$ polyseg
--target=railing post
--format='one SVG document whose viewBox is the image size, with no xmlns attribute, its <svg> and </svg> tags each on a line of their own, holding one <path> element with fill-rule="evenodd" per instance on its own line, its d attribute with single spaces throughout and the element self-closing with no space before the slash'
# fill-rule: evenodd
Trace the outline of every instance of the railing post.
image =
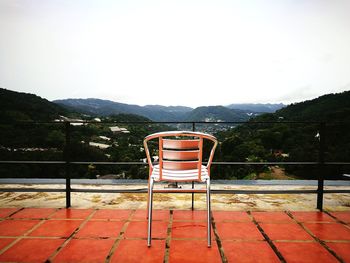
<svg viewBox="0 0 350 263">
<path fill-rule="evenodd" d="M 318 174 L 319 172 L 318 179 L 317 198 L 317 207 L 321 212 L 323 209 L 323 205 L 324 185 L 324 161 L 325 141 L 325 126 L 326 126 L 324 122 L 320 122 L 319 135 L 319 150 L 318 163 L 319 161 L 318 168 Z"/>
<path fill-rule="evenodd" d="M 192 195 L 191 209 L 194 210 L 194 193 L 192 192 L 191 196 Z M 194 133 L 195 129 L 195 122 L 192 122 L 192 130 Z M 192 181 L 192 189 L 194 189 L 194 181 Z"/>
<path fill-rule="evenodd" d="M 71 206 L 71 184 L 70 165 L 71 158 L 70 145 L 70 139 L 71 135 L 70 134 L 70 130 L 71 126 L 69 121 L 65 122 L 65 149 L 64 154 L 65 162 L 65 168 L 66 188 L 66 208 L 72 207 Z"/>
</svg>

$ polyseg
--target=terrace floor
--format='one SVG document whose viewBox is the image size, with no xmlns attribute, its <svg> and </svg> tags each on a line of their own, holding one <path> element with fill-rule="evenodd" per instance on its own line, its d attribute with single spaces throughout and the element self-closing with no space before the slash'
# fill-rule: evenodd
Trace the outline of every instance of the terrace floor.
<svg viewBox="0 0 350 263">
<path fill-rule="evenodd" d="M 213 247 L 208 249 L 206 239 L 206 212 L 201 210 L 154 210 L 153 239 L 151 248 L 147 248 L 146 239 L 147 220 L 145 210 L 91 209 L 26 208 L 0 208 L 0 262 L 190 262 L 350 262 L 350 211 L 327 212 L 303 211 L 258 212 L 228 211 L 213 211 Z"/>
</svg>

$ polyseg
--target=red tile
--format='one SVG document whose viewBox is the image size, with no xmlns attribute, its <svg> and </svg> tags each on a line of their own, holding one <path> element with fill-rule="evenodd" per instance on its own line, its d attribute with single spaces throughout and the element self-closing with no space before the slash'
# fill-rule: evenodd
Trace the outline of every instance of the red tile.
<svg viewBox="0 0 350 263">
<path fill-rule="evenodd" d="M 293 219 L 292 219 L 284 212 L 253 212 L 251 213 L 255 220 L 258 222 L 274 223 L 279 222 L 294 223 Z"/>
<path fill-rule="evenodd" d="M 161 263 L 164 261 L 165 247 L 165 240 L 152 240 L 151 248 L 147 246 L 147 240 L 128 240 L 126 239 L 121 241 L 113 255 L 110 262 L 135 263 L 133 262 L 154 263 L 158 263 L 157 262 Z"/>
<path fill-rule="evenodd" d="M 313 239 L 302 227 L 297 224 L 279 223 L 260 223 L 260 225 L 265 233 L 268 235 L 271 240 L 313 240 Z"/>
<path fill-rule="evenodd" d="M 206 222 L 173 222 L 172 226 L 172 230 L 171 232 L 172 238 L 201 238 L 206 239 L 207 237 L 207 226 Z M 212 233 L 212 237 L 214 237 L 213 232 Z"/>
<path fill-rule="evenodd" d="M 129 217 L 131 213 L 131 210 L 127 210 L 109 209 L 103 209 L 101 210 L 97 210 L 95 214 L 93 215 L 92 219 L 100 219 L 117 220 L 127 220 Z"/>
<path fill-rule="evenodd" d="M 52 237 L 69 237 L 79 226 L 82 222 L 82 220 L 49 220 L 45 222 L 31 233 L 30 232 L 30 236 Z"/>
<path fill-rule="evenodd" d="M 331 214 L 340 220 L 347 223 L 350 223 L 350 211 L 342 211 L 340 212 L 331 212 Z"/>
<path fill-rule="evenodd" d="M 47 218 L 56 211 L 56 209 L 46 208 L 26 208 L 18 212 L 11 216 L 11 218 L 16 218 L 37 219 Z"/>
<path fill-rule="evenodd" d="M 4 248 L 9 245 L 9 244 L 15 240 L 17 239 L 11 238 L 0 238 L 0 250 Z"/>
<path fill-rule="evenodd" d="M 82 228 L 75 236 L 80 238 L 85 237 L 83 238 L 90 237 L 98 237 L 102 238 L 113 237 L 118 237 L 119 234 L 124 224 L 124 222 L 120 221 L 88 221 Z"/>
<path fill-rule="evenodd" d="M 310 230 L 314 235 L 323 240 L 350 240 L 350 229 L 341 224 L 333 223 L 305 223 L 304 226 Z"/>
<path fill-rule="evenodd" d="M 63 244 L 64 240 L 60 239 L 39 239 L 32 238 L 28 239 L 23 239 L 18 242 L 10 248 L 0 255 L 0 261 L 2 262 L 6 261 L 17 262 L 44 262 L 55 252 L 57 248 Z"/>
<path fill-rule="evenodd" d="M 214 241 L 211 248 L 207 247 L 207 240 L 170 240 L 170 247 L 169 262 L 189 262 L 202 263 L 206 262 L 211 263 L 218 262 L 222 262 L 221 257 L 219 251 L 215 242 Z"/>
<path fill-rule="evenodd" d="M 327 243 L 327 246 L 330 248 L 339 256 L 345 261 L 343 262 L 350 262 L 350 243 Z"/>
<path fill-rule="evenodd" d="M 168 210 L 153 210 L 152 217 L 153 220 L 169 221 L 170 217 L 170 211 Z M 131 220 L 147 220 L 147 210 L 136 210 Z"/>
<path fill-rule="evenodd" d="M 243 242 L 223 241 L 222 245 L 223 245 L 224 252 L 228 262 L 235 262 L 237 263 L 242 262 L 247 263 L 251 262 L 252 263 L 267 263 L 280 262 L 277 256 L 267 242 L 262 241 L 248 242 Z"/>
<path fill-rule="evenodd" d="M 0 218 L 4 218 L 8 216 L 18 210 L 20 209 L 18 208 L 0 208 Z"/>
<path fill-rule="evenodd" d="M 316 211 L 314 212 L 292 212 L 293 217 L 298 221 L 301 222 L 335 222 L 335 220 L 331 217 L 325 213 L 321 212 L 316 212 Z"/>
<path fill-rule="evenodd" d="M 176 221 L 206 221 L 207 219 L 207 211 L 199 210 L 193 210 L 195 211 L 189 210 L 174 210 L 173 213 L 173 220 Z"/>
<path fill-rule="evenodd" d="M 147 227 L 148 223 L 145 221 L 131 221 L 128 226 L 125 232 L 124 237 L 129 238 L 147 238 Z M 154 221 L 152 224 L 152 238 L 166 238 L 167 234 L 167 230 L 168 224 L 167 222 L 158 221 Z"/>
<path fill-rule="evenodd" d="M 281 253 L 288 263 L 311 263 L 320 262 L 325 263 L 334 262 L 338 262 L 335 257 L 334 257 L 324 248 L 318 243 L 314 242 L 278 242 L 274 244 Z"/>
<path fill-rule="evenodd" d="M 112 247 L 115 240 L 111 239 L 72 239 L 55 257 L 52 262 L 104 262 L 110 251 Z"/>
<path fill-rule="evenodd" d="M 229 239 L 240 240 L 263 240 L 263 237 L 254 223 L 250 222 L 225 222 L 221 223 L 216 223 L 216 227 L 218 231 L 218 234 L 221 240 Z"/>
<path fill-rule="evenodd" d="M 6 220 L 0 222 L 0 236 L 20 236 L 24 234 L 34 227 L 34 226 L 40 222 L 39 220 Z"/>
<path fill-rule="evenodd" d="M 230 221 L 246 222 L 250 222 L 252 221 L 248 214 L 246 212 L 234 211 L 212 211 L 215 222 Z"/>
<path fill-rule="evenodd" d="M 60 209 L 60 210 L 53 214 L 50 218 L 53 219 L 85 219 L 94 211 L 91 209 Z"/>
</svg>

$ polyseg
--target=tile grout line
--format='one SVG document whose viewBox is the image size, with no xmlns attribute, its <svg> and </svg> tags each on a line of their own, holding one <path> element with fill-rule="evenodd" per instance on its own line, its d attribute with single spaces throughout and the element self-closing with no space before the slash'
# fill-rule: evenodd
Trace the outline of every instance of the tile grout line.
<svg viewBox="0 0 350 263">
<path fill-rule="evenodd" d="M 65 241 L 50 255 L 46 261 L 47 262 L 51 262 L 54 257 L 56 257 L 59 252 L 66 246 L 69 241 L 71 241 L 76 233 L 90 220 L 97 211 L 95 208 L 94 211 L 84 220 L 83 221 L 72 233 L 69 237 L 67 237 Z M 58 218 L 57 220 L 59 220 Z M 64 218 L 63 220 L 65 220 Z"/>
<path fill-rule="evenodd" d="M 286 211 L 287 215 L 293 219 L 302 229 L 306 232 L 319 244 L 324 248 L 340 262 L 343 263 L 345 262 L 340 256 L 336 254 L 336 252 L 331 249 L 326 243 L 326 242 L 322 240 L 313 234 L 303 223 L 296 220 L 290 211 Z"/>
<path fill-rule="evenodd" d="M 270 246 L 278 258 L 281 262 L 285 263 L 286 261 L 282 254 L 281 253 L 277 248 L 273 242 L 265 232 L 263 229 L 251 213 L 251 211 L 247 211 L 247 213 L 252 220 L 253 223 L 255 224 L 259 231 L 263 236 L 266 241 Z"/>
<path fill-rule="evenodd" d="M 118 236 L 112 246 L 105 260 L 105 263 L 109 263 L 116 250 L 124 236 L 124 234 L 132 218 L 136 212 L 136 210 L 132 210 L 132 211 L 129 215 L 127 219 L 124 223 L 123 227 L 122 227 Z"/>
<path fill-rule="evenodd" d="M 223 263 L 227 263 L 228 261 L 225 255 L 221 240 L 217 230 L 216 225 L 215 219 L 212 212 L 211 211 L 212 225 L 213 231 L 215 236 L 215 240 L 217 244 L 221 259 Z"/>
<path fill-rule="evenodd" d="M 344 225 L 345 227 L 350 228 L 350 226 L 345 222 L 339 219 L 335 216 L 334 216 L 330 213 L 327 211 L 323 211 L 323 212 L 331 217 L 336 220 L 336 222 Z"/>
<path fill-rule="evenodd" d="M 169 210 L 169 221 L 167 231 L 167 235 L 165 245 L 165 250 L 163 262 L 166 263 L 170 262 L 169 261 L 170 251 L 171 235 L 172 233 L 173 215 L 173 210 Z"/>
<path fill-rule="evenodd" d="M 20 209 L 15 211 L 7 216 L 4 220 L 14 221 L 29 220 L 39 220 L 40 222 L 36 224 L 35 225 L 20 236 L 14 236 L 15 238 L 15 240 L 0 250 L 0 254 L 4 253 L 5 252 L 16 244 L 21 240 L 27 237 L 30 238 L 32 238 L 27 235 L 29 234 L 41 226 L 45 221 L 49 219 L 49 217 L 50 216 L 54 214 L 57 210 L 57 209 L 49 215 L 48 217 L 44 218 L 37 218 L 39 219 L 31 218 L 20 218 L 18 219 L 14 218 L 10 218 L 10 217 L 18 212 L 22 211 L 26 208 L 22 208 Z"/>
</svg>

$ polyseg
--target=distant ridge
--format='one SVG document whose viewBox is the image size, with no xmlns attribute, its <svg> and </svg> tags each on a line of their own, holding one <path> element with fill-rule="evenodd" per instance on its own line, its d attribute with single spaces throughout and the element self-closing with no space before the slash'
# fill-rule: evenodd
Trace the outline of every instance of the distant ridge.
<svg viewBox="0 0 350 263">
<path fill-rule="evenodd" d="M 56 100 L 53 102 L 82 113 L 101 116 L 105 116 L 122 113 L 129 114 L 134 114 L 146 117 L 154 121 L 203 121 L 207 120 L 214 121 L 245 121 L 259 114 L 267 112 L 274 112 L 274 108 L 280 108 L 284 106 L 283 104 L 239 104 L 241 109 L 236 109 L 223 106 L 204 106 L 194 109 L 189 107 L 181 106 L 147 105 L 143 106 L 128 104 L 93 98 L 87 99 L 72 99 Z M 259 110 L 251 110 L 254 108 Z M 237 104 L 230 104 L 233 105 L 239 105 Z"/>
<path fill-rule="evenodd" d="M 269 103 L 265 104 L 257 103 L 258 104 L 251 103 L 248 103 L 244 104 L 232 104 L 225 106 L 231 109 L 236 109 L 249 111 L 263 113 L 272 113 L 286 106 L 286 105 L 282 103 L 274 104 Z"/>
</svg>

